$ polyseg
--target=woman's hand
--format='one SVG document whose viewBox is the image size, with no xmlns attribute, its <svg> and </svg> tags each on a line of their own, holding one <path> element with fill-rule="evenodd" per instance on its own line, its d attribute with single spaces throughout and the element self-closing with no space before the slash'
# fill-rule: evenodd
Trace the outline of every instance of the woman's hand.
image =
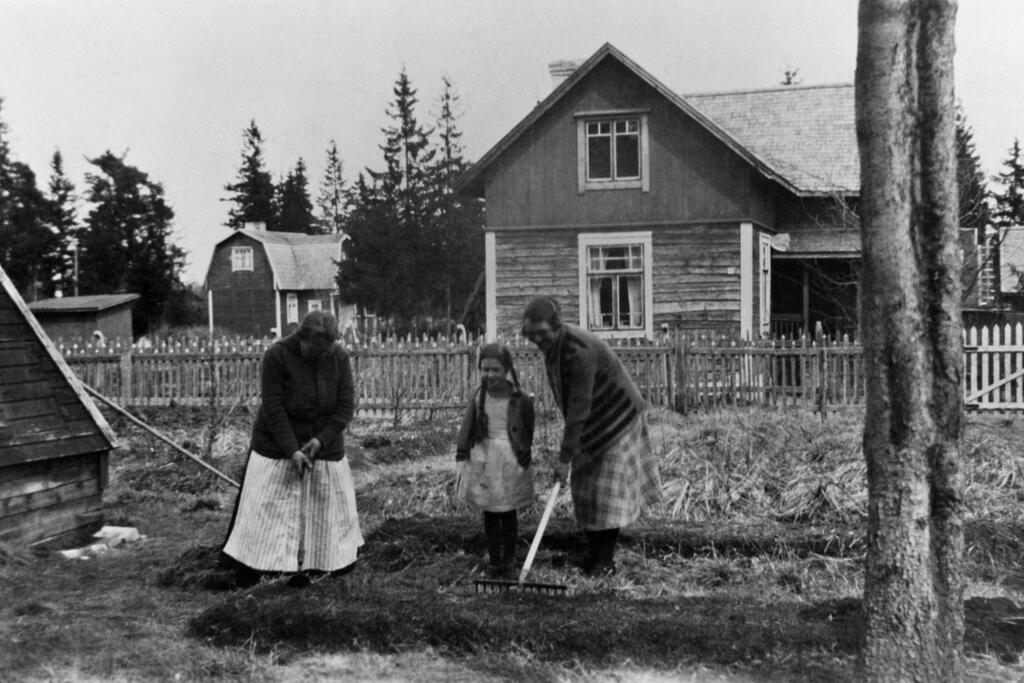
<svg viewBox="0 0 1024 683">
<path fill-rule="evenodd" d="M 301 451 L 307 455 L 310 460 L 315 460 L 322 447 L 322 443 L 317 437 L 313 437 L 302 447 Z"/>
<path fill-rule="evenodd" d="M 303 450 L 298 450 L 293 453 L 290 459 L 296 473 L 300 478 L 304 477 L 306 471 L 312 468 L 312 461 Z"/>
<path fill-rule="evenodd" d="M 559 461 L 558 459 L 553 465 L 554 478 L 559 482 L 564 485 L 568 484 L 570 472 L 571 463 Z"/>
</svg>

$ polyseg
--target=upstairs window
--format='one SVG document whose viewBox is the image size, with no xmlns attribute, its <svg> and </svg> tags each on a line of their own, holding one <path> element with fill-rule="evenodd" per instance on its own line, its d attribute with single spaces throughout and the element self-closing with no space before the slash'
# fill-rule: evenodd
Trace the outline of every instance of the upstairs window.
<svg viewBox="0 0 1024 683">
<path fill-rule="evenodd" d="M 232 271 L 253 271 L 253 251 L 252 247 L 232 247 L 231 252 Z"/>
<path fill-rule="evenodd" d="M 649 190 L 649 179 L 647 117 L 643 112 L 630 114 L 578 115 L 578 159 L 579 191 L 606 189 L 636 189 Z"/>
</svg>

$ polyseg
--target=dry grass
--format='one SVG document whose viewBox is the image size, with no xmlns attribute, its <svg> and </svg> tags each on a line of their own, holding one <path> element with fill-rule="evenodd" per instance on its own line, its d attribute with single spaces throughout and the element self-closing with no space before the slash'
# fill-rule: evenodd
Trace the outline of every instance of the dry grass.
<svg viewBox="0 0 1024 683">
<path fill-rule="evenodd" d="M 517 595 L 476 596 L 471 588 L 484 554 L 479 514 L 452 500 L 454 419 L 395 429 L 385 424 L 360 424 L 348 442 L 366 543 L 358 570 L 344 581 L 320 582 L 300 593 L 273 581 L 227 595 L 202 589 L 227 523 L 235 492 L 164 447 L 112 420 L 128 448 L 113 460 L 107 521 L 137 525 L 147 541 L 86 563 L 54 563 L 0 545 L 0 644 L 0 669 L 24 680 L 141 680 L 162 679 L 289 680 L 297 679 L 619 681 L 642 680 L 852 680 L 862 553 L 865 494 L 858 413 L 832 414 L 824 425 L 815 416 L 778 411 L 741 411 L 683 416 L 661 411 L 651 416 L 651 437 L 662 462 L 665 497 L 658 507 L 623 536 L 616 577 L 602 581 L 583 577 L 568 563 L 583 547 L 566 497 L 557 508 L 531 580 L 569 584 L 570 596 L 558 598 Z M 1022 425 L 1003 417 L 971 416 L 964 439 L 968 555 L 970 680 L 1006 680 L 1024 674 L 1012 661 L 1024 646 L 1015 604 L 1022 604 L 1024 529 L 1020 522 Z M 244 465 L 249 416 L 241 410 L 212 443 L 214 466 L 238 478 Z M 154 411 L 144 416 L 177 439 L 203 443 L 203 415 L 184 412 L 169 416 Z M 539 424 L 537 490 L 544 489 L 550 475 L 542 453 L 557 446 L 558 420 L 549 418 Z M 539 516 L 539 505 L 521 515 L 523 552 Z"/>
</svg>

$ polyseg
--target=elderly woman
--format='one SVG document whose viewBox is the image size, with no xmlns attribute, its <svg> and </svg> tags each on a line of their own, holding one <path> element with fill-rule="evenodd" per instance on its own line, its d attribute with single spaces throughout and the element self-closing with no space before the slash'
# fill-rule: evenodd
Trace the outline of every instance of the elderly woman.
<svg viewBox="0 0 1024 683">
<path fill-rule="evenodd" d="M 236 571 L 241 585 L 254 583 L 262 572 L 293 573 L 292 585 L 306 585 L 310 573 L 345 572 L 353 566 L 363 540 L 358 521 L 352 475 L 345 459 L 343 433 L 354 414 L 354 387 L 349 358 L 337 341 L 338 331 L 334 315 L 315 310 L 306 316 L 297 332 L 273 344 L 264 355 L 261 368 L 262 402 L 252 430 L 248 463 L 223 551 Z"/>
<path fill-rule="evenodd" d="M 643 507 L 660 498 L 660 482 L 656 461 L 650 448 L 645 419 L 646 402 L 613 350 L 595 335 L 562 322 L 558 303 L 549 297 L 540 297 L 531 301 L 524 311 L 523 332 L 544 354 L 546 372 L 556 402 L 564 416 L 564 429 L 555 474 L 561 482 L 569 481 L 576 519 L 588 536 L 588 554 L 583 563 L 584 574 L 605 577 L 615 573 L 614 552 L 620 528 L 637 520 Z"/>
</svg>

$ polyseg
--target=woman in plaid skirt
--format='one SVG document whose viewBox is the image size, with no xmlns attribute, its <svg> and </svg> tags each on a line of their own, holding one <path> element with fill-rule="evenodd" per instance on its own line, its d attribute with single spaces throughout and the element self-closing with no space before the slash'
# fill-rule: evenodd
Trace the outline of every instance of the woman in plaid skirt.
<svg viewBox="0 0 1024 683">
<path fill-rule="evenodd" d="M 583 564 L 584 573 L 593 576 L 607 576 L 615 573 L 614 552 L 620 528 L 636 520 L 644 507 L 657 501 L 660 496 L 660 478 L 646 429 L 645 401 L 613 350 L 596 335 L 561 322 L 559 305 L 551 297 L 540 297 L 530 302 L 524 311 L 523 334 L 543 351 L 547 376 L 555 398 L 564 418 L 564 431 L 555 474 L 561 482 L 569 481 L 577 522 L 588 536 L 588 552 Z"/>
</svg>

